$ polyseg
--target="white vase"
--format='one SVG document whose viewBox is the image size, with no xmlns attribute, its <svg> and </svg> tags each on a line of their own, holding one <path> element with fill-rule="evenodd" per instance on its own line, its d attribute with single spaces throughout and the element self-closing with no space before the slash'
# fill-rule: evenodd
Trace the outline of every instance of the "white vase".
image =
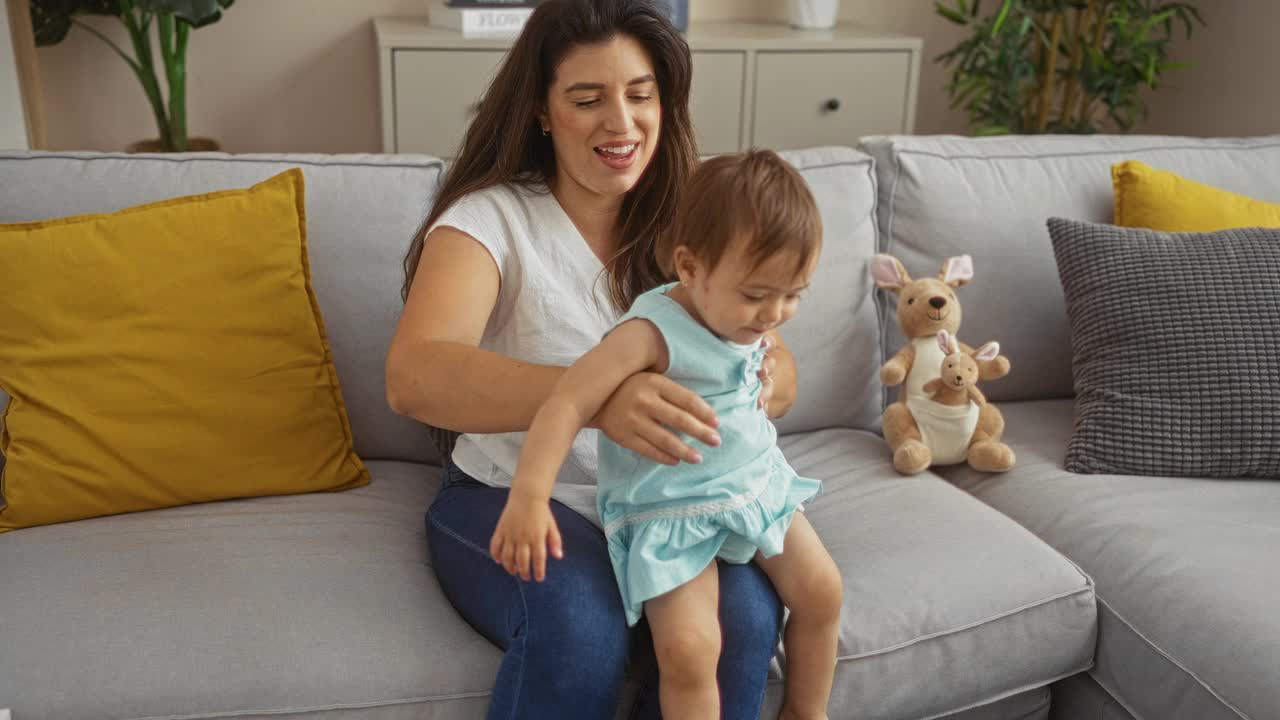
<svg viewBox="0 0 1280 720">
<path fill-rule="evenodd" d="M 831 29 L 836 23 L 839 7 L 839 0 L 788 0 L 788 15 L 791 26 L 800 29 L 812 30 L 817 29 Z"/>
</svg>

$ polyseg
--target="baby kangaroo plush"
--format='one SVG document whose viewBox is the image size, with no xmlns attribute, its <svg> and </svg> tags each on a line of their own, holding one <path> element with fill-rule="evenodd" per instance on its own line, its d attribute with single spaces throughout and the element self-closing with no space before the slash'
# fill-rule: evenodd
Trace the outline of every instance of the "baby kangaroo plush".
<svg viewBox="0 0 1280 720">
<path fill-rule="evenodd" d="M 978 362 L 991 360 L 999 356 L 999 344 L 995 342 L 987 343 L 971 353 L 967 353 L 961 350 L 957 341 L 945 329 L 937 334 L 937 342 L 945 355 L 940 370 L 940 376 L 927 382 L 923 388 L 925 392 L 934 402 L 949 406 L 962 406 L 971 402 L 979 406 L 986 405 L 986 398 L 976 386 L 979 375 Z"/>
<path fill-rule="evenodd" d="M 903 385 L 899 399 L 885 410 L 882 420 L 883 434 L 894 453 L 893 464 L 901 474 L 916 474 L 935 464 L 944 465 L 966 462 L 978 471 L 1003 472 L 1014 466 L 1014 452 L 1000 440 L 1005 422 L 995 405 L 971 399 L 966 390 L 963 403 L 954 404 L 937 403 L 925 386 L 942 377 L 941 369 L 951 353 L 938 343 L 938 334 L 945 330 L 961 353 L 971 358 L 976 368 L 976 380 L 994 380 L 1009 373 L 1009 359 L 998 354 L 998 346 L 984 346 L 982 355 L 955 339 L 963 315 L 954 290 L 973 278 L 972 259 L 967 255 L 947 259 L 938 276 L 912 280 L 899 260 L 884 254 L 872 258 L 871 271 L 877 286 L 898 295 L 897 318 L 903 333 L 910 340 L 881 369 L 881 380 L 888 386 Z M 944 397 L 955 397 L 950 391 Z"/>
</svg>

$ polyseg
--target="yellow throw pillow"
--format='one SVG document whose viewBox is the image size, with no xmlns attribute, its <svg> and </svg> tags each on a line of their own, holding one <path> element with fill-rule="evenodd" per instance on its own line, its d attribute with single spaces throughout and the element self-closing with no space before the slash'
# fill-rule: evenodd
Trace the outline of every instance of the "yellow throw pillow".
<svg viewBox="0 0 1280 720">
<path fill-rule="evenodd" d="M 11 396 L 0 431 L 0 451 L 6 459 L 0 479 L 0 531 L 99 516 L 229 498 L 346 489 L 369 483 L 369 474 L 353 449 L 351 433 L 308 267 L 302 172 L 294 168 L 252 187 L 161 201 L 116 212 L 0 226 L 0 386 Z"/>
<path fill-rule="evenodd" d="M 1113 165 L 1112 174 L 1115 203 L 1115 224 L 1120 226 L 1148 228 L 1168 232 L 1209 232 L 1242 227 L 1280 227 L 1280 204 L 1268 203 L 1190 180 L 1168 171 L 1157 169 L 1139 161 L 1130 160 Z"/>
</svg>

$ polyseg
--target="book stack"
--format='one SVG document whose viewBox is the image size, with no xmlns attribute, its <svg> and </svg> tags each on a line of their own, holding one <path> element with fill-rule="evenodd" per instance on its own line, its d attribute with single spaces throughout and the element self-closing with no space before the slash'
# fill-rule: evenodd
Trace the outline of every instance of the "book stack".
<svg viewBox="0 0 1280 720">
<path fill-rule="evenodd" d="M 430 8 L 429 21 L 433 25 L 459 32 L 465 37 L 511 37 L 518 34 L 540 0 L 439 0 Z"/>
</svg>

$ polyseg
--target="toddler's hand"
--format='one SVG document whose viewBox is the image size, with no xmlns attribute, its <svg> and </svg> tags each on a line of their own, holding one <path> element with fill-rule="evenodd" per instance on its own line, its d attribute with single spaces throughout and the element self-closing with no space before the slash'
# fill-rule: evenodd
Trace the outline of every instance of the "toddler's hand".
<svg viewBox="0 0 1280 720">
<path fill-rule="evenodd" d="M 561 537 L 548 502 L 524 501 L 510 496 L 491 539 L 490 550 L 492 557 L 510 573 L 526 581 L 533 579 L 539 582 L 545 580 L 547 551 L 549 547 L 551 555 L 558 559 L 563 557 Z"/>
<path fill-rule="evenodd" d="M 766 353 L 758 375 L 762 384 L 757 406 L 767 414 L 768 410 L 768 404 L 772 397 L 774 390 L 774 382 L 772 378 L 772 373 L 776 365 L 776 360 L 771 354 L 774 344 L 770 338 L 766 337 L 762 340 L 762 345 L 765 349 Z"/>
</svg>

